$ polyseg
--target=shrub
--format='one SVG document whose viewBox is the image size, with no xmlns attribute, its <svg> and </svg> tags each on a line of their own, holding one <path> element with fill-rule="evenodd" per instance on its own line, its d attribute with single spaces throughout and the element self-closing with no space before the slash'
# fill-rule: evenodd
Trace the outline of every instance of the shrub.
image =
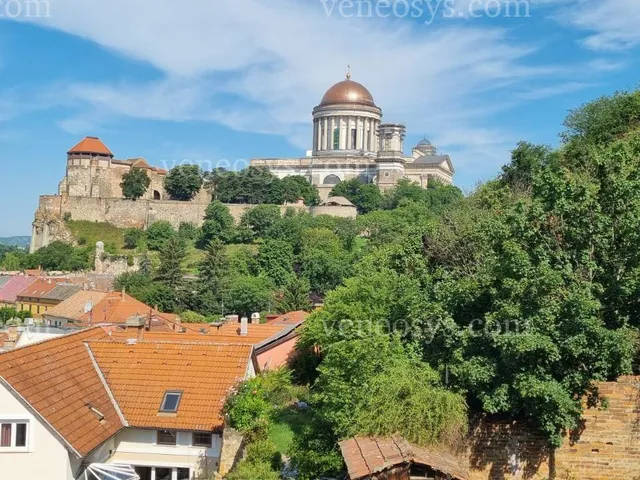
<svg viewBox="0 0 640 480">
<path fill-rule="evenodd" d="M 143 230 L 136 228 L 130 228 L 126 229 L 123 235 L 124 239 L 124 247 L 127 249 L 134 249 L 138 247 L 143 239 L 145 239 L 145 233 Z"/>
<path fill-rule="evenodd" d="M 151 250 L 160 251 L 163 247 L 166 241 L 176 235 L 176 232 L 171 224 L 166 221 L 159 221 L 152 224 L 148 229 L 146 233 L 146 241 L 149 249 Z"/>
</svg>

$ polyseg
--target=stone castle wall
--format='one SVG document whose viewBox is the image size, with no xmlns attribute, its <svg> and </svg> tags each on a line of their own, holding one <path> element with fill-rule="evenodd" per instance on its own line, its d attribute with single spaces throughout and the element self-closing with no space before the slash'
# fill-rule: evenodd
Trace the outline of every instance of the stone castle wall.
<svg viewBox="0 0 640 480">
<path fill-rule="evenodd" d="M 469 456 L 470 480 L 507 480 L 534 479 L 539 480 L 555 478 L 559 480 L 640 480 L 640 377 L 622 377 L 616 382 L 598 383 L 599 394 L 607 400 L 604 406 L 585 409 L 579 430 L 571 434 L 559 449 L 550 452 L 543 436 L 513 422 L 482 422 L 475 426 L 471 432 L 472 443 Z"/>
<path fill-rule="evenodd" d="M 120 228 L 145 228 L 158 221 L 169 221 L 176 229 L 182 222 L 191 223 L 198 226 L 202 225 L 208 204 L 197 199 L 191 202 L 141 199 L 135 201 L 117 198 L 82 197 L 61 195 L 41 196 L 33 225 L 31 251 L 41 248 L 56 240 L 70 241 L 70 235 L 64 226 L 63 219 L 68 218 L 79 221 L 106 222 Z M 301 204 L 280 206 L 282 213 L 291 208 L 309 212 L 313 215 L 328 215 L 349 218 L 356 218 L 356 207 L 330 206 L 307 207 Z M 237 224 L 245 212 L 255 206 L 243 204 L 230 204 L 226 205 Z"/>
</svg>

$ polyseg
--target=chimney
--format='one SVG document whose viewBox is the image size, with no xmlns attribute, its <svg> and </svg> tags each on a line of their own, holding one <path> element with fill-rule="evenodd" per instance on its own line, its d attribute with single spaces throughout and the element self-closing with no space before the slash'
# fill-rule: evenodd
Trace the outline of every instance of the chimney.
<svg viewBox="0 0 640 480">
<path fill-rule="evenodd" d="M 144 333 L 145 329 L 144 326 L 137 328 L 137 340 L 138 342 L 142 342 L 144 339 Z"/>
<path fill-rule="evenodd" d="M 122 289 L 121 295 L 121 299 L 124 303 L 125 299 L 125 290 L 126 290 L 124 286 Z"/>
<path fill-rule="evenodd" d="M 241 322 L 240 335 L 243 336 L 247 336 L 248 334 L 248 318 L 246 317 L 242 317 Z"/>
<path fill-rule="evenodd" d="M 260 324 L 260 313 L 256 312 L 251 315 L 251 324 Z"/>
</svg>

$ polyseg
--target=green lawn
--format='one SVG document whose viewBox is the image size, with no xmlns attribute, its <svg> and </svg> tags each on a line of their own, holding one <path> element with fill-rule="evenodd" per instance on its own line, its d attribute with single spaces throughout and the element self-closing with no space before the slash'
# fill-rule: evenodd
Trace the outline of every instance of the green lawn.
<svg viewBox="0 0 640 480">
<path fill-rule="evenodd" d="M 310 414 L 309 410 L 298 410 L 294 406 L 278 412 L 272 420 L 269 431 L 269 437 L 275 444 L 279 452 L 285 455 L 289 455 L 295 431 L 299 432 L 306 422 Z"/>
<path fill-rule="evenodd" d="M 94 247 L 98 241 L 102 241 L 105 245 L 106 251 L 115 254 L 124 252 L 124 230 L 107 223 L 84 221 L 77 221 L 71 220 L 65 223 L 80 246 L 89 246 Z"/>
</svg>

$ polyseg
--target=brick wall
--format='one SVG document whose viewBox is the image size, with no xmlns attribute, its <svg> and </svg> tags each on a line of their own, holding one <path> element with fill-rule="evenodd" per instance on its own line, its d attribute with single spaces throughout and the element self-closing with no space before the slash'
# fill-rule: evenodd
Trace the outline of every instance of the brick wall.
<svg viewBox="0 0 640 480">
<path fill-rule="evenodd" d="M 552 478 L 553 471 L 557 480 L 640 480 L 640 377 L 621 377 L 617 382 L 599 383 L 598 388 L 601 396 L 606 399 L 605 406 L 586 408 L 580 428 L 565 439 L 563 446 L 554 452 L 548 450 L 544 437 L 514 422 L 494 422 L 481 421 L 475 424 L 471 432 L 471 442 L 467 456 L 471 473 L 470 480 L 490 480 L 543 479 Z"/>
</svg>

